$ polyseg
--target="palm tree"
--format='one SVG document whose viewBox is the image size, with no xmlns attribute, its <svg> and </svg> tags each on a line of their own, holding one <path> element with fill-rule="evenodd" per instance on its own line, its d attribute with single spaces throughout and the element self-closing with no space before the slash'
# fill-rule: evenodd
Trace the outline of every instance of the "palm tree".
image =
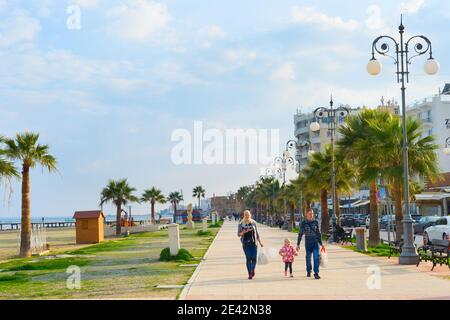
<svg viewBox="0 0 450 320">
<path fill-rule="evenodd" d="M 100 200 L 100 206 L 108 202 L 112 202 L 116 207 L 116 235 L 121 235 L 121 221 L 122 207 L 127 205 L 127 203 L 132 202 L 139 202 L 139 200 L 133 193 L 136 189 L 128 185 L 127 179 L 122 179 L 120 180 L 110 180 L 105 188 L 101 191 Z"/>
<path fill-rule="evenodd" d="M 403 178 L 402 122 L 400 117 L 391 115 L 387 121 L 380 123 L 373 123 L 366 128 L 374 138 L 372 148 L 377 151 L 375 156 L 379 157 L 378 162 L 383 164 L 382 171 L 392 188 L 392 193 L 395 201 L 396 227 L 397 239 L 400 239 L 403 232 L 402 228 L 403 212 L 402 204 L 404 187 Z M 422 137 L 422 129 L 419 120 L 408 117 L 406 123 L 408 146 L 409 173 L 410 177 L 423 177 L 433 181 L 438 176 L 439 170 L 436 150 L 438 149 L 438 145 L 434 143 L 434 136 Z M 417 189 L 411 181 L 410 186 L 411 198 Z"/>
<path fill-rule="evenodd" d="M 176 221 L 176 216 L 177 206 L 180 202 L 184 200 L 182 195 L 181 193 L 176 191 L 177 192 L 174 192 L 170 193 L 167 199 L 167 201 L 171 203 L 172 204 L 174 209 L 173 222 L 174 224 Z"/>
<path fill-rule="evenodd" d="M 20 257 L 31 257 L 31 235 L 30 200 L 30 169 L 35 167 L 39 164 L 50 172 L 57 171 L 57 163 L 56 158 L 49 154 L 49 145 L 38 145 L 39 134 L 26 132 L 27 133 L 17 134 L 15 139 L 2 138 L 5 147 L 2 152 L 4 156 L 13 161 L 20 161 L 22 168 L 22 198 L 21 221 L 21 234 Z M 7 169 L 10 173 L 14 173 L 10 163 L 6 165 Z"/>
<path fill-rule="evenodd" d="M 369 246 L 374 247 L 380 243 L 380 239 L 379 218 L 377 196 L 378 189 L 377 182 L 377 178 L 383 174 L 384 158 L 383 160 L 378 150 L 373 148 L 378 137 L 375 134 L 374 130 L 366 130 L 371 126 L 378 126 L 389 121 L 393 116 L 386 111 L 366 109 L 356 115 L 347 117 L 345 124 L 338 129 L 342 136 L 338 143 L 340 149 L 342 154 L 357 167 L 359 181 L 361 185 L 366 183 L 369 185 L 370 211 Z"/>
<path fill-rule="evenodd" d="M 275 214 L 274 209 L 275 211 L 275 200 L 281 188 L 280 184 L 278 180 L 272 177 L 262 177 L 257 183 L 255 198 L 258 203 L 265 206 L 266 212 L 266 221 L 268 221 L 269 212 L 273 215 Z"/>
<path fill-rule="evenodd" d="M 162 203 L 160 204 L 166 203 L 166 199 L 161 190 L 157 189 L 154 187 L 150 188 L 152 189 L 145 190 L 141 198 L 141 201 L 146 202 L 150 202 L 151 206 L 151 214 L 152 224 L 156 224 L 155 213 L 155 204 L 158 203 Z"/>
<path fill-rule="evenodd" d="M 322 232 L 327 233 L 329 229 L 328 198 L 328 193 L 332 188 L 331 180 L 332 180 L 331 166 L 332 154 L 330 145 L 326 145 L 324 150 L 321 152 L 316 152 L 309 158 L 307 166 L 302 170 L 305 177 L 305 181 L 309 185 L 309 189 L 320 195 L 322 216 L 321 228 Z M 339 150 L 335 150 L 334 156 L 335 158 L 335 170 L 336 198 L 335 197 L 337 222 L 339 225 L 340 219 L 339 193 L 350 193 L 353 187 L 355 176 L 355 168 L 340 154 Z"/>
<path fill-rule="evenodd" d="M 243 186 L 239 188 L 236 194 L 236 198 L 239 202 L 241 205 L 241 209 L 243 212 L 244 208 L 245 210 L 246 202 L 250 194 L 251 190 L 249 186 Z"/>
<path fill-rule="evenodd" d="M 205 189 L 201 186 L 195 186 L 197 187 L 193 188 L 193 197 L 198 199 L 198 208 L 200 209 L 201 206 L 200 201 L 202 200 L 200 199 L 205 197 Z"/>
</svg>

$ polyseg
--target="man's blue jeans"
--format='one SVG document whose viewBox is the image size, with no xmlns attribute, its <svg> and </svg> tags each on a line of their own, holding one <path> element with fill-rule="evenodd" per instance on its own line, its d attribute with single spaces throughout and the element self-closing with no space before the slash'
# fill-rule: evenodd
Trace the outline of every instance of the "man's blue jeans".
<svg viewBox="0 0 450 320">
<path fill-rule="evenodd" d="M 255 245 L 243 245 L 243 249 L 246 257 L 246 264 L 249 275 L 252 273 L 256 266 L 257 256 L 257 246 Z"/>
<path fill-rule="evenodd" d="M 314 274 L 319 274 L 319 245 L 316 241 L 311 243 L 305 243 L 306 255 L 306 265 L 307 271 L 309 274 L 312 270 L 311 257 L 311 255 L 313 255 L 314 261 Z"/>
</svg>

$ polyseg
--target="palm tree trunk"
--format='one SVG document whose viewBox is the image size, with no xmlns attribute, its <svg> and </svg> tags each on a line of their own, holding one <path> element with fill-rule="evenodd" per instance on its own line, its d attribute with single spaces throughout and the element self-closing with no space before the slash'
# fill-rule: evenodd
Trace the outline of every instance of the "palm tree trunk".
<svg viewBox="0 0 450 320">
<path fill-rule="evenodd" d="M 20 253 L 20 257 L 31 257 L 31 232 L 30 209 L 30 184 L 29 167 L 24 165 L 22 173 L 22 198 L 21 221 L 21 236 Z"/>
<path fill-rule="evenodd" d="M 396 224 L 396 240 L 398 241 L 401 239 L 403 228 L 402 222 L 403 218 L 402 197 L 403 192 L 402 191 L 402 186 L 400 182 L 396 181 L 395 183 L 394 181 L 394 192 Z"/>
<path fill-rule="evenodd" d="M 201 199 L 199 195 L 198 200 L 198 209 L 200 209 L 200 199 Z"/>
<path fill-rule="evenodd" d="M 155 204 L 152 200 L 151 205 L 151 214 L 152 224 L 156 224 L 155 213 Z"/>
<path fill-rule="evenodd" d="M 336 189 L 335 208 L 336 206 L 336 220 L 338 225 L 340 225 L 340 204 L 339 197 L 340 199 L 338 191 Z"/>
<path fill-rule="evenodd" d="M 173 219 L 173 223 L 176 223 L 176 215 L 177 205 L 175 201 L 173 204 L 174 210 Z"/>
<path fill-rule="evenodd" d="M 118 206 L 117 204 L 116 219 L 116 235 L 120 235 L 121 233 L 121 218 L 122 208 L 120 203 Z"/>
<path fill-rule="evenodd" d="M 321 217 L 321 231 L 323 234 L 327 234 L 329 229 L 329 220 L 328 203 L 328 199 L 327 190 L 322 188 L 321 193 L 321 212 L 322 210 Z"/>
<path fill-rule="evenodd" d="M 376 180 L 373 180 L 370 184 L 370 216 L 369 239 L 369 247 L 373 247 L 377 246 L 380 242 L 380 233 L 378 215 L 377 190 L 378 191 Z"/>
</svg>

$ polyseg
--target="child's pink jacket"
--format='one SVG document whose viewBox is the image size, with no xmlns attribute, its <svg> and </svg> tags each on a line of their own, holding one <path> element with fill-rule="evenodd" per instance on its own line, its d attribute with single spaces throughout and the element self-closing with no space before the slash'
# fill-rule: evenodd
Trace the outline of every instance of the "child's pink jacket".
<svg viewBox="0 0 450 320">
<path fill-rule="evenodd" d="M 282 257 L 283 262 L 293 262 L 294 260 L 294 256 L 298 254 L 295 248 L 291 245 L 287 246 L 285 245 L 280 249 L 279 253 Z"/>
</svg>

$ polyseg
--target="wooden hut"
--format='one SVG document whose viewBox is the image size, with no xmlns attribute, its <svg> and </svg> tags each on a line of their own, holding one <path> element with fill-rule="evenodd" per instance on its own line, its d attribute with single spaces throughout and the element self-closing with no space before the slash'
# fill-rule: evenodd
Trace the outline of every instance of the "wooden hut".
<svg viewBox="0 0 450 320">
<path fill-rule="evenodd" d="M 73 217 L 76 221 L 76 243 L 81 244 L 98 243 L 104 241 L 104 215 L 102 211 L 99 210 L 95 211 L 76 211 Z"/>
</svg>

